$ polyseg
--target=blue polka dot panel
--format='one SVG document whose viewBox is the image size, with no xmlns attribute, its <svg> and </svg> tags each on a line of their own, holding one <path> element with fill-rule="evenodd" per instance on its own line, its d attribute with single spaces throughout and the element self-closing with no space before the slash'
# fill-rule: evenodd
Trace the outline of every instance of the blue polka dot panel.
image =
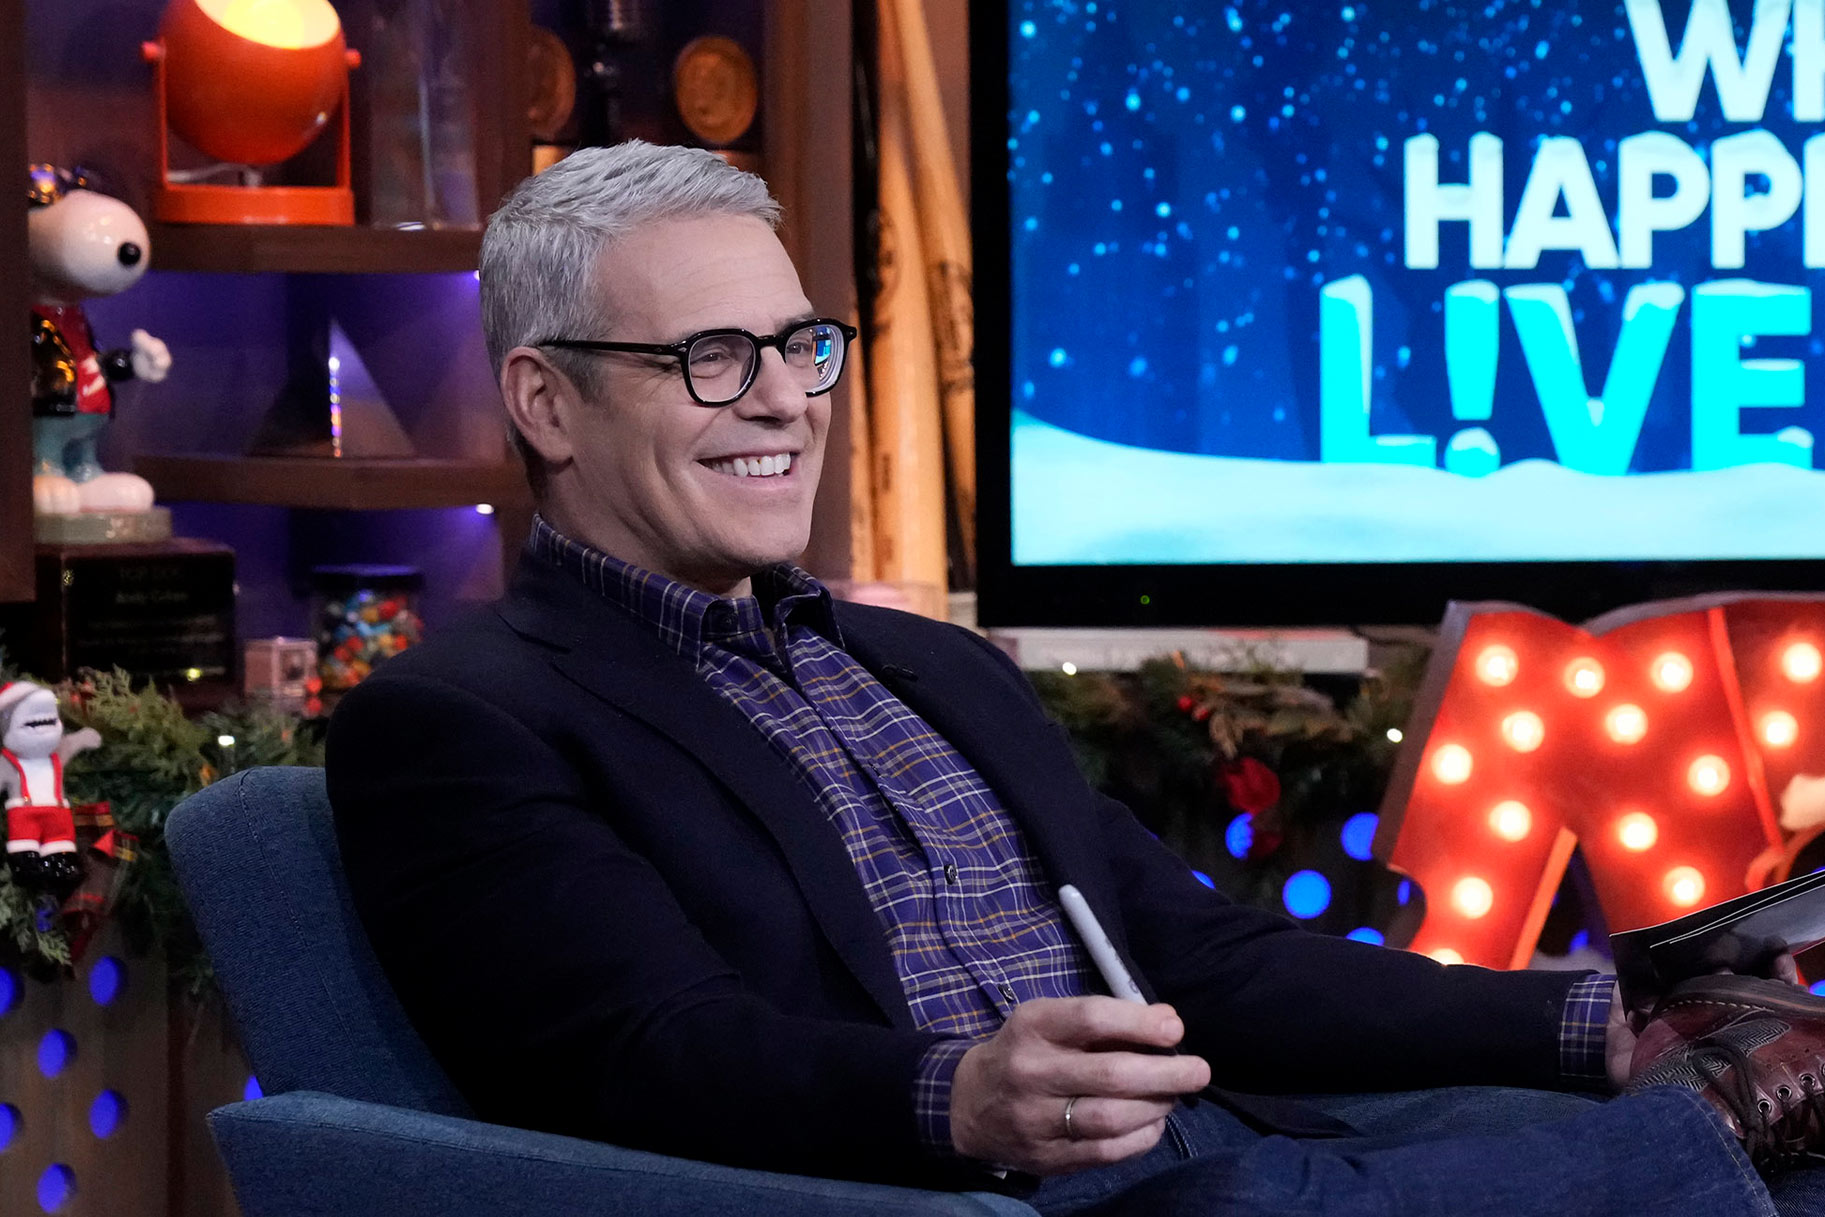
<svg viewBox="0 0 1825 1217">
<path fill-rule="evenodd" d="M 91 1104 L 89 1112 L 90 1129 L 95 1137 L 102 1140 L 110 1139 L 119 1130 L 127 1115 L 127 1104 L 125 1098 L 116 1090 L 108 1089 L 102 1091 Z"/>
<path fill-rule="evenodd" d="M 256 1076 L 249 1075 L 246 1080 L 242 1094 L 243 1100 L 250 1102 L 264 1097 L 262 1088 Z"/>
<path fill-rule="evenodd" d="M 4 1153 L 11 1148 L 21 1131 L 21 1117 L 18 1108 L 6 1103 L 0 1103 L 0 1153 Z"/>
<path fill-rule="evenodd" d="M 1384 945 L 1385 939 L 1382 932 L 1371 927 L 1365 926 L 1356 928 L 1348 933 L 1346 937 L 1352 940 L 1379 946 Z"/>
<path fill-rule="evenodd" d="M 1214 890 L 1216 885 L 1211 877 L 1203 871 L 1193 870 L 1192 875 L 1196 881 L 1206 887 Z"/>
<path fill-rule="evenodd" d="M 104 956 L 94 964 L 89 977 L 89 989 L 91 997 L 98 1006 L 109 1006 L 118 998 L 126 981 L 126 969 L 121 960 L 113 956 Z"/>
<path fill-rule="evenodd" d="M 1231 856 L 1238 859 L 1245 858 L 1252 844 L 1253 836 L 1252 817 L 1247 813 L 1237 816 L 1230 821 L 1225 831 L 1225 847 Z"/>
<path fill-rule="evenodd" d="M 38 1205 L 43 1212 L 51 1214 L 66 1212 L 76 1195 L 76 1178 L 72 1168 L 63 1164 L 53 1164 L 45 1170 L 38 1180 L 37 1189 Z"/>
<path fill-rule="evenodd" d="M 40 1039 L 37 1054 L 38 1069 L 47 1078 L 56 1078 L 74 1061 L 77 1049 L 76 1041 L 68 1032 L 60 1029 L 51 1029 Z"/>
<path fill-rule="evenodd" d="M 1361 861 L 1369 861 L 1372 857 L 1372 844 L 1380 818 L 1374 813 L 1364 812 L 1351 816 L 1344 824 L 1340 834 L 1342 850 L 1351 858 Z"/>
<path fill-rule="evenodd" d="M 8 968 L 0 967 L 0 1018 L 9 1013 L 19 1004 L 23 994 L 23 985 L 17 974 Z"/>
<path fill-rule="evenodd" d="M 1330 881 L 1315 870 L 1301 870 L 1287 879 L 1282 892 L 1283 903 L 1290 914 L 1299 919 L 1307 920 L 1320 916 L 1330 906 L 1332 894 Z"/>
</svg>

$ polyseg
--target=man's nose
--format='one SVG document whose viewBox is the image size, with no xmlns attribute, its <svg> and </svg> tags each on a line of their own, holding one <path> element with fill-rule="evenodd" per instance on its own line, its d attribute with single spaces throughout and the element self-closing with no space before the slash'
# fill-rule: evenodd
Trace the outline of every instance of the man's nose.
<svg viewBox="0 0 1825 1217">
<path fill-rule="evenodd" d="M 798 376 L 788 367 L 779 351 L 768 348 L 761 351 L 754 380 L 749 390 L 733 404 L 746 417 L 761 418 L 774 417 L 790 422 L 804 413 L 810 401 Z"/>
</svg>

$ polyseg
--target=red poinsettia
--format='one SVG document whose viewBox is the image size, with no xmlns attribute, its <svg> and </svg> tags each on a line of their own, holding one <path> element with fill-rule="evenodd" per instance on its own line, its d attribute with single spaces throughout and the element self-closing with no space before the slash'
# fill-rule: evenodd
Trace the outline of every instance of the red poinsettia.
<svg viewBox="0 0 1825 1217">
<path fill-rule="evenodd" d="M 1223 764 L 1217 773 L 1227 800 L 1231 807 L 1241 812 L 1256 813 L 1268 811 L 1277 805 L 1281 796 L 1281 784 L 1276 774 L 1263 763 L 1251 757 L 1241 757 Z"/>
</svg>

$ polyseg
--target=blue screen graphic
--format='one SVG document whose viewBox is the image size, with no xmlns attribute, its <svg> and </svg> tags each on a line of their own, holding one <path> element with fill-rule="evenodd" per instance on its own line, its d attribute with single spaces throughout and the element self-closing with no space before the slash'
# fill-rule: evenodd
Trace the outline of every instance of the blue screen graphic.
<svg viewBox="0 0 1825 1217">
<path fill-rule="evenodd" d="M 1036 0 L 1011 6 L 1008 139 L 1013 319 L 1012 513 L 1016 565 L 1757 559 L 1825 556 L 1825 491 L 1812 441 L 1825 423 L 1825 341 L 1814 333 L 1811 285 L 1825 259 L 1825 0 L 1633 0 L 1611 5 L 1492 0 L 1471 4 Z"/>
</svg>

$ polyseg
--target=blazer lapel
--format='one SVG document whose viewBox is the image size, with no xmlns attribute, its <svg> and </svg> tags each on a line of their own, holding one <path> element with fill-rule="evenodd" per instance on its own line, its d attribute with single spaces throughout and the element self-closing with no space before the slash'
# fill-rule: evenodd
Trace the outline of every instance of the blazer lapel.
<svg viewBox="0 0 1825 1217">
<path fill-rule="evenodd" d="M 622 610 L 606 603 L 572 577 L 539 561 L 522 562 L 511 593 L 497 610 L 512 628 L 551 646 L 550 662 L 566 679 L 624 713 L 665 734 L 713 774 L 772 834 L 805 900 L 833 948 L 894 1025 L 912 1030 L 912 1019 L 891 955 L 841 838 L 806 791 L 794 770 L 740 712 L 709 688 L 683 657 L 665 647 L 650 629 Z"/>
</svg>

